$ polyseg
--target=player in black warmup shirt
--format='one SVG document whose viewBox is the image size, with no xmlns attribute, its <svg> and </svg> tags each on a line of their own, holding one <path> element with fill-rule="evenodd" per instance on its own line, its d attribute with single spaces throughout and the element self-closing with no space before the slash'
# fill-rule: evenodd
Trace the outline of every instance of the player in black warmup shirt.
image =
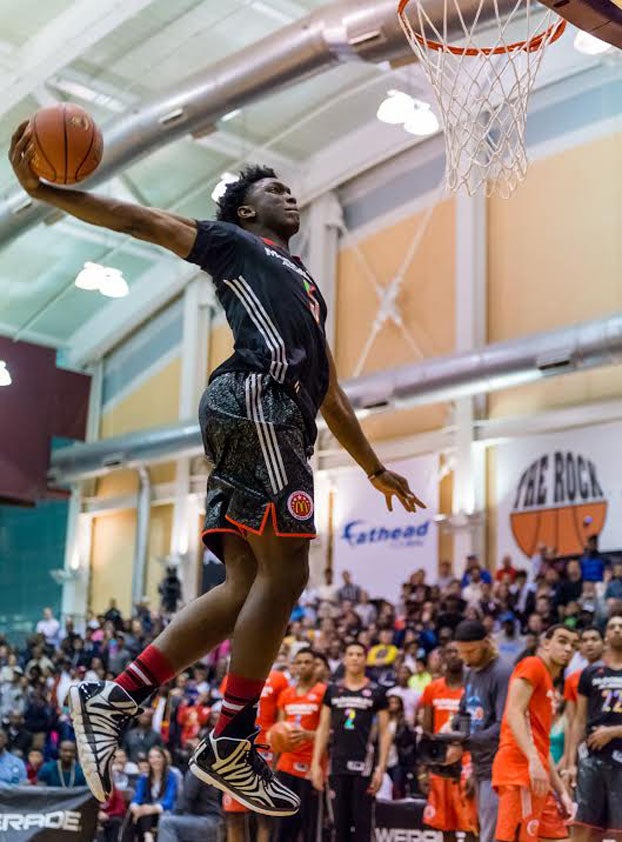
<svg viewBox="0 0 622 842">
<path fill-rule="evenodd" d="M 84 221 L 155 243 L 194 263 L 210 274 L 234 336 L 234 355 L 213 374 L 200 405 L 200 420 L 205 450 L 214 465 L 208 484 L 204 540 L 226 563 L 227 581 L 181 610 L 162 634 L 113 682 L 85 683 L 71 689 L 70 702 L 81 763 L 93 794 L 103 802 L 112 792 L 111 761 L 124 729 L 154 691 L 226 638 L 233 637 L 232 659 L 220 716 L 212 733 L 198 746 L 189 765 L 194 774 L 222 789 L 250 809 L 269 815 L 292 815 L 299 807 L 299 798 L 281 783 L 254 747 L 256 708 L 265 680 L 276 657 L 292 608 L 307 582 L 309 539 L 315 536 L 312 474 L 308 462 L 316 437 L 314 417 L 320 408 L 330 430 L 359 464 L 390 507 L 395 495 L 409 512 L 421 505 L 405 479 L 385 469 L 371 448 L 338 381 L 324 331 L 326 307 L 316 285 L 299 259 L 288 253 L 289 239 L 299 231 L 300 216 L 295 197 L 270 168 L 250 167 L 225 191 L 215 222 L 197 221 L 164 211 L 41 183 L 30 167 L 35 152 L 30 124 L 24 121 L 13 135 L 9 156 L 19 182 L 28 194 Z"/>
<path fill-rule="evenodd" d="M 571 782 L 576 781 L 576 799 L 578 806 L 572 838 L 578 842 L 601 842 L 604 833 L 622 834 L 622 616 L 613 616 L 607 623 L 605 637 L 607 649 L 603 663 L 587 666 L 579 678 L 577 709 L 571 732 L 569 751 L 570 763 L 574 764 L 578 754 L 577 764 L 569 767 Z"/>
<path fill-rule="evenodd" d="M 311 773 L 314 786 L 320 791 L 324 789 L 324 771 L 321 763 L 325 750 L 329 745 L 329 785 L 334 814 L 335 838 L 338 842 L 370 840 L 373 827 L 373 808 L 375 795 L 380 787 L 386 768 L 391 739 L 389 728 L 388 703 L 385 690 L 365 676 L 366 650 L 360 643 L 350 643 L 346 648 L 344 656 L 345 675 L 343 680 L 330 684 L 325 693 L 319 727 L 316 733 Z M 375 736 L 379 745 L 373 745 Z"/>
</svg>

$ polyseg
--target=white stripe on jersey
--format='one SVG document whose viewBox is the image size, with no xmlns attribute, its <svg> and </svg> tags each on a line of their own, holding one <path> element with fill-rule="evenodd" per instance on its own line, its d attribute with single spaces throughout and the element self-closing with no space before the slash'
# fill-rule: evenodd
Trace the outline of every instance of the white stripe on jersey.
<svg viewBox="0 0 622 842">
<path fill-rule="evenodd" d="M 224 280 L 224 284 L 229 287 L 243 304 L 249 316 L 263 337 L 270 351 L 272 359 L 270 373 L 277 382 L 284 383 L 288 365 L 284 341 L 278 331 L 270 317 L 250 286 L 242 276 L 233 280 Z"/>
<path fill-rule="evenodd" d="M 265 419 L 261 405 L 261 375 L 252 374 L 247 377 L 245 386 L 247 413 L 247 417 L 254 422 L 273 493 L 275 497 L 287 483 L 287 479 L 280 451 L 273 426 L 265 422 Z"/>
</svg>

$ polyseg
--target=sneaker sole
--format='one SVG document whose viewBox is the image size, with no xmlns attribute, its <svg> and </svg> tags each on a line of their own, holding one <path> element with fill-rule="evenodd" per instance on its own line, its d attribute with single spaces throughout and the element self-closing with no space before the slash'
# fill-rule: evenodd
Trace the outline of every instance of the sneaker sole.
<svg viewBox="0 0 622 842">
<path fill-rule="evenodd" d="M 97 770 L 97 762 L 86 733 L 84 722 L 83 702 L 77 686 L 73 685 L 69 690 L 69 706 L 71 713 L 72 723 L 74 728 L 79 759 L 87 783 L 94 797 L 100 802 L 104 803 L 107 799 L 100 776 Z"/>
<path fill-rule="evenodd" d="M 295 808 L 288 810 L 284 810 L 272 809 L 260 806 L 246 799 L 244 795 L 237 792 L 228 785 L 217 775 L 208 773 L 195 762 L 191 760 L 189 766 L 190 772 L 203 782 L 212 786 L 228 794 L 238 802 L 250 810 L 259 814 L 275 817 L 283 817 L 295 815 L 300 810 L 300 804 Z"/>
</svg>

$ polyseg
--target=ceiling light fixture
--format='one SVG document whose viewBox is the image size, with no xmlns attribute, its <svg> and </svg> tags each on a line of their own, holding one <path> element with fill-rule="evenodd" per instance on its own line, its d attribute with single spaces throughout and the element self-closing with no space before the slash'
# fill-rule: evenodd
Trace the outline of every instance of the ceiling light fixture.
<svg viewBox="0 0 622 842">
<path fill-rule="evenodd" d="M 392 125 L 402 125 L 407 132 L 420 136 L 427 136 L 436 133 L 440 127 L 439 121 L 428 103 L 415 99 L 408 94 L 398 90 L 389 90 L 387 96 L 378 108 L 377 117 L 380 121 Z"/>
<path fill-rule="evenodd" d="M 224 195 L 228 185 L 236 182 L 239 180 L 239 176 L 225 171 L 221 176 L 219 181 L 212 193 L 211 196 L 214 202 L 218 202 Z"/>
<path fill-rule="evenodd" d="M 613 46 L 589 33 L 579 30 L 576 35 L 574 41 L 574 48 L 579 52 L 583 54 L 593 56 L 603 54 L 613 50 Z"/>
<path fill-rule="evenodd" d="M 6 363 L 4 360 L 0 360 L 0 387 L 10 386 L 12 383 L 12 379 Z"/>
<path fill-rule="evenodd" d="M 75 280 L 75 286 L 81 289 L 89 291 L 99 291 L 102 295 L 112 298 L 120 298 L 129 295 L 129 287 L 120 270 L 113 268 L 103 266 L 93 262 L 87 261 Z"/>
</svg>

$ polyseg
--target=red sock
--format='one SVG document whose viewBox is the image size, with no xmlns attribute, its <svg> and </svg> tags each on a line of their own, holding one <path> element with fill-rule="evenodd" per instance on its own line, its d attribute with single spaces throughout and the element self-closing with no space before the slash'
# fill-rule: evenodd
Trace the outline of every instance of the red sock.
<svg viewBox="0 0 622 842">
<path fill-rule="evenodd" d="M 219 717 L 214 730 L 214 737 L 220 737 L 226 730 L 226 736 L 242 738 L 248 737 L 255 728 L 255 721 L 257 713 L 256 706 L 259 700 L 265 681 L 246 678 L 229 672 L 227 677 L 225 693 Z"/>
<path fill-rule="evenodd" d="M 115 680 L 131 697 L 138 704 L 142 704 L 158 687 L 167 682 L 176 675 L 176 671 L 165 656 L 153 645 L 149 645 Z"/>
</svg>

